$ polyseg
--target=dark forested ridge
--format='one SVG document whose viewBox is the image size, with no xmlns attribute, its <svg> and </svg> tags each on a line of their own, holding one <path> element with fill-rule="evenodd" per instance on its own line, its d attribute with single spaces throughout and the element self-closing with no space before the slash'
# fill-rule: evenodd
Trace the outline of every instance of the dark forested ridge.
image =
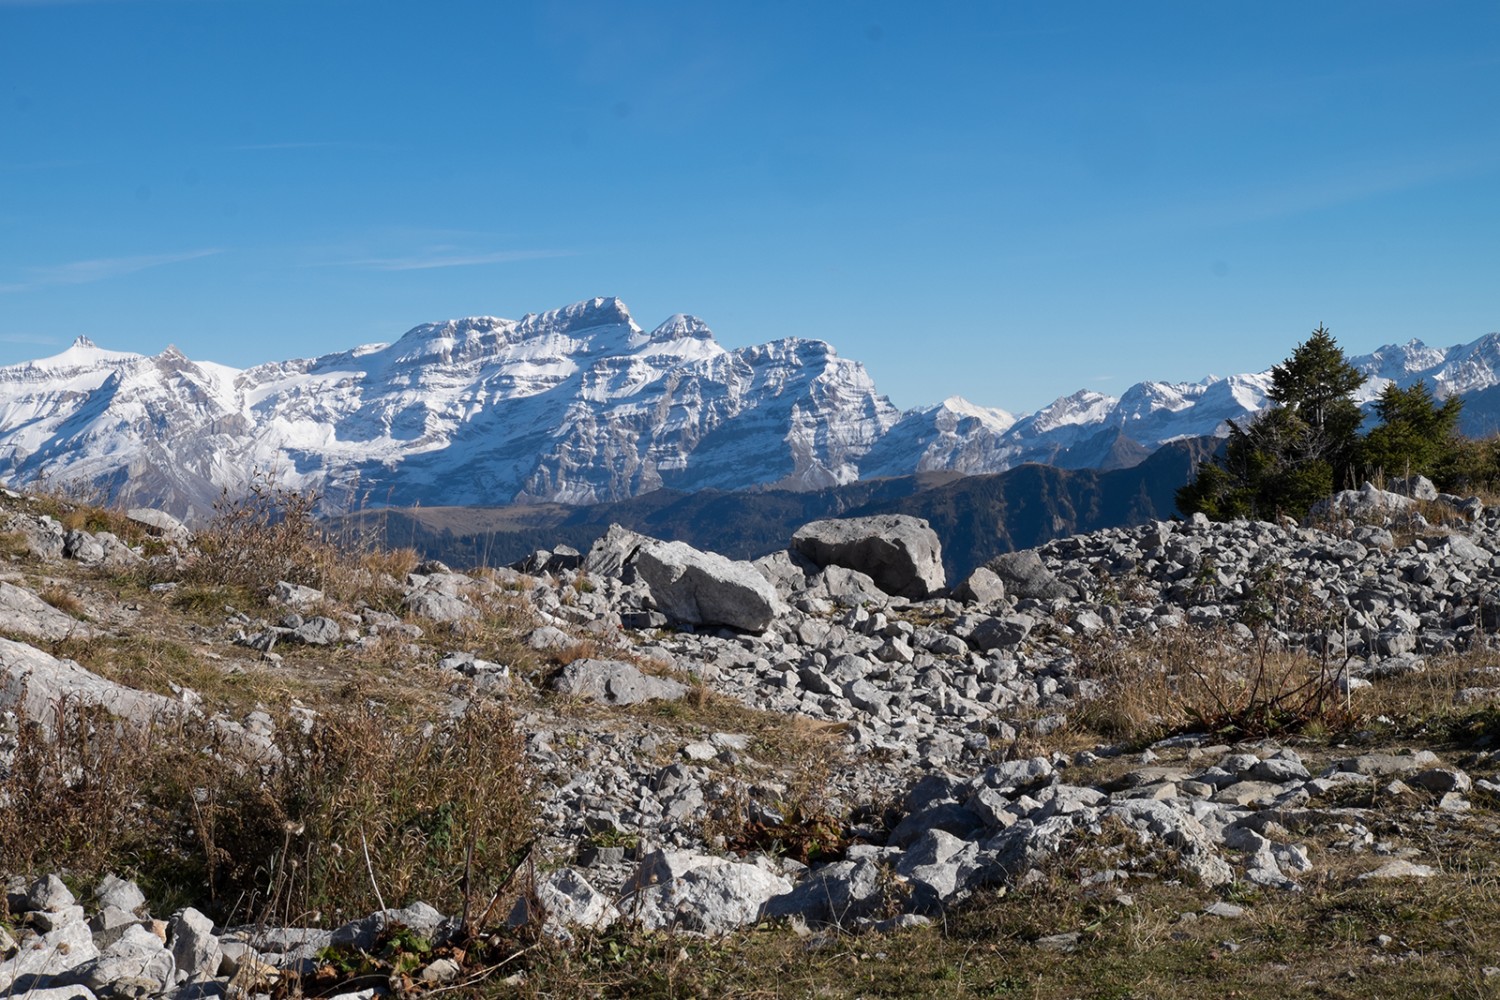
<svg viewBox="0 0 1500 1000">
<path fill-rule="evenodd" d="M 678 540 L 735 558 L 755 558 L 785 547 L 796 528 L 818 518 L 901 512 L 928 519 L 941 539 L 949 580 L 958 580 L 994 555 L 1078 532 L 1171 517 L 1175 514 L 1174 491 L 1190 480 L 1194 468 L 1219 445 L 1215 438 L 1170 443 L 1133 467 L 1104 471 L 1029 464 L 999 474 L 968 476 L 946 472 L 864 481 L 818 491 L 658 491 L 618 503 L 571 507 L 555 504 L 485 507 L 386 508 L 354 514 L 342 526 L 373 535 L 393 546 L 407 546 L 456 566 L 505 565 L 536 551 L 566 544 L 584 551 L 613 522 L 662 539 Z"/>
</svg>

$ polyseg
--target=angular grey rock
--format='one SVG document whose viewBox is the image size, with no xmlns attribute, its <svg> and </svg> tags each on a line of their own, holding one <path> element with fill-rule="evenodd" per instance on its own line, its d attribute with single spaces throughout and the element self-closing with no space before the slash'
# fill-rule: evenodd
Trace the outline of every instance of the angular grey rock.
<svg viewBox="0 0 1500 1000">
<path fill-rule="evenodd" d="M 793 535 L 792 548 L 820 566 L 838 565 L 865 573 L 886 593 L 913 599 L 924 599 L 941 591 L 946 585 L 939 539 L 925 520 L 903 515 L 879 515 L 870 517 L 818 520 L 803 526 Z"/>
<path fill-rule="evenodd" d="M 1407 860 L 1392 860 L 1373 870 L 1358 876 L 1358 881 L 1381 880 L 1404 878 L 1430 878 L 1437 874 L 1437 870 L 1429 866 L 1414 863 Z"/>
<path fill-rule="evenodd" d="M 111 873 L 105 875 L 95 887 L 94 894 L 95 899 L 101 908 L 114 907 L 127 912 L 134 913 L 147 903 L 144 894 L 134 881 L 122 879 Z"/>
<path fill-rule="evenodd" d="M 1045 565 L 1036 551 L 1030 549 L 1003 554 L 993 559 L 984 566 L 1002 581 L 1008 595 L 1015 598 L 1028 598 L 1043 599 L 1068 598 L 1076 596 L 1075 588 L 1058 579 Z"/>
<path fill-rule="evenodd" d="M 684 543 L 650 541 L 640 546 L 634 555 L 634 567 L 640 579 L 645 582 L 656 605 L 672 619 L 694 625 L 720 625 L 748 632 L 763 632 L 783 607 L 774 587 L 751 563 L 734 561 L 714 553 L 702 552 Z"/>
<path fill-rule="evenodd" d="M 969 634 L 968 641 L 981 652 L 988 652 L 1001 649 L 1010 649 L 1025 641 L 1035 624 L 1034 619 L 1024 614 L 1013 614 L 1002 618 L 982 617 Z"/>
<path fill-rule="evenodd" d="M 443 914 L 424 902 L 417 902 L 400 909 L 387 909 L 347 923 L 333 930 L 328 943 L 335 947 L 350 947 L 366 951 L 373 949 L 381 933 L 389 927 L 402 926 L 429 943 L 436 943 L 444 922 Z"/>
<path fill-rule="evenodd" d="M 965 581 L 956 589 L 955 596 L 960 600 L 981 605 L 987 605 L 1003 600 L 1006 595 L 1004 581 L 991 569 L 982 566 L 975 569 Z"/>
<path fill-rule="evenodd" d="M 1009 795 L 1020 789 L 1050 778 L 1054 772 L 1051 762 L 1045 756 L 1009 761 L 989 767 L 984 774 L 984 783 L 988 786 Z"/>
<path fill-rule="evenodd" d="M 540 627 L 534 630 L 527 636 L 526 644 L 529 648 L 537 650 L 545 650 L 565 647 L 573 645 L 576 640 L 561 629 L 549 625 Z"/>
<path fill-rule="evenodd" d="M 937 913 L 945 906 L 959 901 L 971 889 L 970 878 L 978 876 L 980 870 L 973 864 L 980 850 L 977 844 L 935 827 L 927 831 L 902 855 L 896 866 L 896 872 L 905 879 L 911 895 L 907 905 L 911 910 L 921 913 Z"/>
<path fill-rule="evenodd" d="M 1430 751 L 1422 750 L 1412 754 L 1371 753 L 1336 761 L 1327 773 L 1350 772 L 1377 777 L 1404 775 L 1428 768 L 1438 763 L 1438 757 Z"/>
<path fill-rule="evenodd" d="M 4 521 L 4 531 L 19 534 L 25 541 L 33 557 L 45 562 L 63 559 L 65 544 L 65 533 L 61 525 L 49 516 L 15 515 Z"/>
<path fill-rule="evenodd" d="M 884 606 L 889 603 L 889 595 L 879 587 L 869 575 L 843 566 L 830 565 L 817 574 L 815 589 L 825 593 L 837 603 L 845 607 Z"/>
<path fill-rule="evenodd" d="M 0 638 L 0 710 L 23 710 L 28 718 L 40 722 L 49 732 L 56 726 L 55 711 L 60 703 L 103 707 L 116 716 L 145 726 L 159 716 L 174 716 L 183 710 L 179 704 L 162 696 L 125 687 L 95 675 L 71 660 L 61 660 L 24 643 Z"/>
<path fill-rule="evenodd" d="M 876 860 L 867 858 L 830 863 L 813 870 L 789 892 L 767 901 L 765 913 L 769 917 L 801 917 L 810 923 L 850 927 L 858 920 L 872 916 L 884 908 L 887 889 L 894 887 L 889 875 Z"/>
<path fill-rule="evenodd" d="M 84 565 L 97 565 L 105 560 L 105 546 L 93 535 L 86 531 L 75 529 L 65 533 L 63 554 L 68 558 L 75 560 Z"/>
<path fill-rule="evenodd" d="M 83 985 L 54 986 L 43 988 L 33 987 L 26 990 L 24 994 L 24 1000 L 96 1000 L 96 994 Z"/>
<path fill-rule="evenodd" d="M 1452 792 L 1466 793 L 1473 788 L 1472 778 L 1465 772 L 1455 768 L 1439 767 L 1418 772 L 1409 779 L 1413 783 L 1434 792 L 1441 794 Z"/>
<path fill-rule="evenodd" d="M 75 905 L 76 900 L 73 894 L 56 874 L 51 874 L 37 879 L 27 887 L 25 899 L 26 909 L 34 911 L 61 912 Z"/>
<path fill-rule="evenodd" d="M 213 933 L 213 920 L 190 906 L 174 914 L 168 924 L 168 940 L 176 966 L 178 981 L 190 981 L 216 976 L 222 959 L 222 951 L 219 940 Z"/>
<path fill-rule="evenodd" d="M 455 982 L 463 975 L 463 970 L 459 963 L 452 959 L 444 957 L 435 960 L 421 969 L 417 978 L 424 983 L 432 985 L 438 985 Z"/>
<path fill-rule="evenodd" d="M 1395 493 L 1381 490 L 1367 482 L 1358 490 L 1344 490 L 1327 499 L 1314 504 L 1309 509 L 1307 523 L 1315 523 L 1330 516 L 1344 516 L 1359 519 L 1379 519 L 1410 510 L 1415 503 L 1411 498 Z"/>
<path fill-rule="evenodd" d="M 604 535 L 597 539 L 583 561 L 583 568 L 589 575 L 603 578 L 624 579 L 630 575 L 625 570 L 638 549 L 652 539 L 616 524 L 611 524 Z"/>
<path fill-rule="evenodd" d="M 625 705 L 651 700 L 671 700 L 679 698 L 687 692 L 687 686 L 674 680 L 646 675 L 629 663 L 613 660 L 588 658 L 571 662 L 563 668 L 553 684 L 554 690 L 566 695 L 594 699 L 608 704 Z"/>
<path fill-rule="evenodd" d="M 320 590 L 286 581 L 279 581 L 273 591 L 273 597 L 279 602 L 295 607 L 303 607 L 314 604 L 324 599 L 324 593 Z"/>
<path fill-rule="evenodd" d="M 0 996 L 10 996 L 12 984 L 25 983 L 28 989 L 38 980 L 56 982 L 65 978 L 69 981 L 58 985 L 66 985 L 82 981 L 81 977 L 70 977 L 72 971 L 92 962 L 101 953 L 94 944 L 89 926 L 81 919 L 81 908 L 79 917 L 45 932 L 39 937 L 27 941 L 25 946 L 10 958 L 0 963 Z"/>
<path fill-rule="evenodd" d="M 79 982 L 100 994 L 122 980 L 146 980 L 156 985 L 150 992 L 159 992 L 174 983 L 176 968 L 173 954 L 157 936 L 139 924 L 131 924 L 120 937 L 100 953 L 96 959 L 71 971 L 68 977 L 72 982 Z"/>
<path fill-rule="evenodd" d="M 181 544 L 191 543 L 193 537 L 192 532 L 177 518 L 163 511 L 150 508 L 137 507 L 126 510 L 126 516 L 131 520 L 148 528 L 150 534 Z"/>
<path fill-rule="evenodd" d="M 1165 802 L 1148 799 L 1128 799 L 1110 803 L 1105 813 L 1118 817 L 1129 825 L 1159 838 L 1179 852 L 1181 865 L 1194 873 L 1205 886 L 1213 887 L 1233 882 L 1233 873 L 1228 864 L 1214 852 L 1214 840 L 1199 820 Z"/>
<path fill-rule="evenodd" d="M 1388 482 L 1389 491 L 1419 500 L 1436 500 L 1439 495 L 1437 488 L 1427 477 L 1419 475 L 1407 477 L 1397 477 Z"/>
<path fill-rule="evenodd" d="M 1272 758 L 1264 761 L 1257 761 L 1247 772 L 1249 777 L 1254 780 L 1276 784 L 1283 784 L 1294 781 L 1306 781 L 1309 777 L 1309 773 L 1303 764 L 1298 760 Z"/>
<path fill-rule="evenodd" d="M 1451 534 L 1439 540 L 1433 545 L 1431 550 L 1441 554 L 1451 560 L 1462 564 L 1488 563 L 1493 554 L 1466 537 L 1458 534 Z"/>
<path fill-rule="evenodd" d="M 790 599 L 792 595 L 808 588 L 810 579 L 817 574 L 818 567 L 799 553 L 787 548 L 755 560 L 752 564 L 775 588 L 782 599 Z"/>
<path fill-rule="evenodd" d="M 906 848 L 915 843 L 931 831 L 936 830 L 965 839 L 973 837 L 986 828 L 985 818 L 957 803 L 948 802 L 939 804 L 921 812 L 909 814 L 892 831 L 887 842 L 891 846 Z"/>
<path fill-rule="evenodd" d="M 105 906 L 88 919 L 88 926 L 92 932 L 95 945 L 102 949 L 107 947 L 120 937 L 128 926 L 142 922 L 142 918 L 131 911 L 114 906 Z"/>
<path fill-rule="evenodd" d="M 331 618 L 316 616 L 307 620 L 293 631 L 293 636 L 304 644 L 321 646 L 336 643 L 342 635 L 342 630 L 338 623 Z"/>
<path fill-rule="evenodd" d="M 457 622 L 477 617 L 477 613 L 472 605 L 456 596 L 425 588 L 411 592 L 403 599 L 403 606 L 408 612 L 435 622 L 448 623 Z"/>
</svg>

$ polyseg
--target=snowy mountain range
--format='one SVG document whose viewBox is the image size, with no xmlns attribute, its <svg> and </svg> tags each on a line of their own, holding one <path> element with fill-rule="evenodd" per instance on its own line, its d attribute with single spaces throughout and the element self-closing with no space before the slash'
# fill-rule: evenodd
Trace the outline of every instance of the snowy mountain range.
<svg viewBox="0 0 1500 1000">
<path fill-rule="evenodd" d="M 1020 417 L 956 398 L 901 414 L 876 388 L 864 368 L 819 340 L 786 339 L 729 351 L 695 316 L 673 316 L 648 333 L 616 298 L 598 298 L 516 320 L 479 317 L 419 326 L 392 343 L 240 370 L 187 358 L 172 347 L 154 357 L 105 350 L 82 338 L 56 357 L 0 368 L 0 474 L 14 482 L 82 483 L 121 502 L 154 504 L 189 518 L 204 518 L 223 491 L 238 493 L 260 472 L 291 486 L 321 491 L 330 510 L 362 505 L 486 505 L 542 501 L 592 503 L 624 499 L 658 489 L 821 488 L 867 478 L 925 471 L 998 472 L 1029 461 L 1075 468 L 1129 467 L 1169 440 L 1227 433 L 1227 422 L 1265 407 L 1269 372 L 1184 383 L 1141 382 L 1115 398 L 1084 390 Z M 1352 360 L 1372 378 L 1363 391 L 1371 399 L 1388 380 L 1404 385 L 1424 376 L 1442 393 L 1472 393 L 1500 384 L 1500 334 L 1467 345 L 1437 350 L 1413 341 Z"/>
</svg>

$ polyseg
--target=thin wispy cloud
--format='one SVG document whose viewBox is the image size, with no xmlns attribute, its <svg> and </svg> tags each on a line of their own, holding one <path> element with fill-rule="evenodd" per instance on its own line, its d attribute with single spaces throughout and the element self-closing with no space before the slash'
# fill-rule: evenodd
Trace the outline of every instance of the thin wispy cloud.
<svg viewBox="0 0 1500 1000">
<path fill-rule="evenodd" d="M 179 253 L 91 259 L 56 265 L 31 267 L 23 270 L 21 280 L 7 283 L 0 283 L 0 293 L 14 293 L 48 287 L 86 284 L 118 277 L 152 268 L 201 258 L 221 253 L 221 249 L 204 249 Z"/>
<path fill-rule="evenodd" d="M 339 141 L 287 141 L 283 142 L 249 143 L 235 144 L 225 147 L 229 151 L 244 152 L 301 150 L 334 148 L 357 149 L 366 149 L 383 148 L 373 144 Z"/>
<path fill-rule="evenodd" d="M 1265 221 L 1305 214 L 1414 190 L 1434 184 L 1473 177 L 1492 172 L 1500 165 L 1496 152 L 1490 150 L 1487 155 L 1461 155 L 1372 165 L 1343 172 L 1336 176 L 1315 176 L 1244 194 L 1231 199 L 1198 206 L 1191 220 L 1207 225 L 1232 225 Z"/>
<path fill-rule="evenodd" d="M 573 256 L 573 251 L 543 250 L 511 250 L 485 253 L 454 253 L 450 251 L 396 258 L 375 258 L 337 262 L 336 266 L 341 266 L 382 271 L 406 271 L 458 267 L 504 264 L 532 260 Z"/>
<path fill-rule="evenodd" d="M 67 169 L 84 165 L 88 162 L 82 159 L 66 160 L 17 161 L 0 163 L 0 170 L 17 171 L 38 171 Z M 5 0 L 0 0 L 0 7 L 6 6 Z"/>
<path fill-rule="evenodd" d="M 0 333 L 0 343 L 8 344 L 27 345 L 60 346 L 62 342 L 56 337 L 40 334 L 20 332 L 21 333 Z"/>
</svg>

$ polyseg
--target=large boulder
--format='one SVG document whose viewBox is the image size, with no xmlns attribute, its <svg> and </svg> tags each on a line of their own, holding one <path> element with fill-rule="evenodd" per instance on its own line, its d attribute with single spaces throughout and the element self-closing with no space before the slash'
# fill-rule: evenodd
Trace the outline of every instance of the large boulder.
<svg viewBox="0 0 1500 1000">
<path fill-rule="evenodd" d="M 905 515 L 877 515 L 868 517 L 818 520 L 803 526 L 793 536 L 791 548 L 821 567 L 835 565 L 865 573 L 887 594 L 919 600 L 934 595 L 946 586 L 938 536 L 925 520 Z"/>
<path fill-rule="evenodd" d="M 1367 482 L 1358 490 L 1345 490 L 1315 504 L 1309 509 L 1307 521 L 1311 523 L 1333 517 L 1347 517 L 1370 522 L 1383 522 L 1413 509 L 1416 503 L 1412 498 L 1393 492 L 1384 491 Z"/>
<path fill-rule="evenodd" d="M 702 552 L 682 542 L 648 541 L 635 552 L 633 562 L 638 579 L 646 584 L 657 607 L 672 619 L 691 625 L 720 625 L 748 632 L 762 632 L 769 626 L 783 607 L 774 587 L 750 562 L 734 561 L 714 553 Z"/>
</svg>

